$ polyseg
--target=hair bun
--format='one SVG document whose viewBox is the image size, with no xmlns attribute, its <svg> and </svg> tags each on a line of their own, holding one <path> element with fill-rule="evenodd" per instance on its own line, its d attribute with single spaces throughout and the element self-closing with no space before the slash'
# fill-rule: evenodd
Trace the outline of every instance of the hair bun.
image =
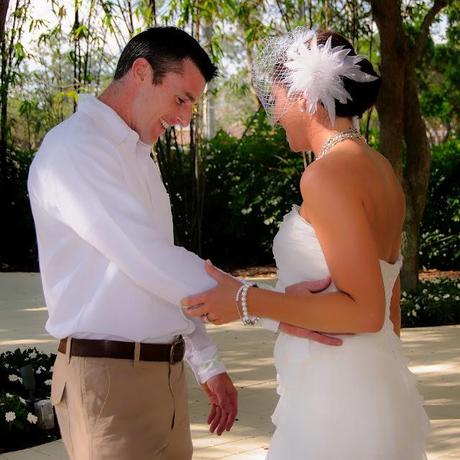
<svg viewBox="0 0 460 460">
<path fill-rule="evenodd" d="M 335 103 L 336 111 L 336 115 L 340 117 L 360 117 L 375 104 L 381 85 L 381 77 L 375 71 L 372 65 L 368 59 L 364 58 L 356 64 L 361 68 L 362 71 L 378 78 L 368 82 L 359 82 L 343 77 L 344 89 L 349 93 L 352 99 L 343 104 L 336 100 Z M 332 46 L 342 46 L 346 49 L 350 49 L 349 55 L 355 55 L 357 54 L 349 41 L 341 35 L 337 33 L 329 31 L 317 31 L 318 42 L 324 44 L 330 36 L 332 39 Z"/>
</svg>

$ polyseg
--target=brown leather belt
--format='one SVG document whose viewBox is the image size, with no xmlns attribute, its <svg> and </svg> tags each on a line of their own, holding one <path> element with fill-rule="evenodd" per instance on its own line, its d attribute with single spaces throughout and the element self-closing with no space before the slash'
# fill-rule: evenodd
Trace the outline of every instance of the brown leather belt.
<svg viewBox="0 0 460 460">
<path fill-rule="evenodd" d="M 129 342 L 106 340 L 76 339 L 72 338 L 71 345 L 70 356 L 105 358 L 127 359 L 134 360 L 135 346 L 135 342 Z M 140 351 L 139 360 L 144 361 L 149 361 L 168 362 L 172 364 L 182 361 L 185 353 L 185 342 L 181 335 L 177 336 L 172 344 L 158 344 L 140 343 Z M 62 339 L 59 344 L 58 351 L 65 354 L 67 349 L 67 339 Z"/>
</svg>

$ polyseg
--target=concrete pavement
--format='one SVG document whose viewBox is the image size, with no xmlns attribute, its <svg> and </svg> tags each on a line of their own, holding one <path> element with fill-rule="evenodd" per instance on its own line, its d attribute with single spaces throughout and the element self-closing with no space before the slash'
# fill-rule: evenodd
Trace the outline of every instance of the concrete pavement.
<svg viewBox="0 0 460 460">
<path fill-rule="evenodd" d="M 208 409 L 205 398 L 190 372 L 188 373 L 190 410 L 195 451 L 194 460 L 216 459 L 237 460 L 261 460 L 265 457 L 273 427 L 269 418 L 276 404 L 275 373 L 272 363 L 272 349 L 275 337 L 272 333 L 259 329 L 245 328 L 236 323 L 222 327 L 209 326 L 210 333 L 218 345 L 224 360 L 239 389 L 239 412 L 238 421 L 232 431 L 220 437 L 209 435 L 205 421 Z M 445 326 L 441 327 L 403 330 L 402 338 L 405 351 L 410 360 L 410 368 L 418 377 L 420 390 L 424 397 L 428 414 L 432 422 L 433 430 L 427 448 L 429 460 L 443 460 L 460 459 L 460 326 Z M 0 352 L 18 347 L 35 346 L 45 352 L 55 352 L 57 342 L 46 334 L 44 327 L 47 315 L 38 274 L 16 273 L 0 273 Z M 62 442 L 57 441 L 27 450 L 0 455 L 0 460 L 67 460 Z"/>
</svg>

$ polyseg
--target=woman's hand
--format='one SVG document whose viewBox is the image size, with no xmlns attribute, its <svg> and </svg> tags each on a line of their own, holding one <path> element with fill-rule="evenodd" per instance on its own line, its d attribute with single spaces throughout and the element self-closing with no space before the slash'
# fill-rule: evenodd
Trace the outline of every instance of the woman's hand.
<svg viewBox="0 0 460 460">
<path fill-rule="evenodd" d="M 295 326 L 281 322 L 279 328 L 280 331 L 293 336 L 310 339 L 311 340 L 325 345 L 336 346 L 341 346 L 343 342 L 340 338 L 331 336 L 326 334 Z M 314 281 L 306 281 L 291 285 L 286 287 L 285 292 L 288 293 L 303 295 L 313 294 L 322 292 L 330 286 L 331 282 L 331 278 L 329 277 L 325 279 Z"/>
<path fill-rule="evenodd" d="M 235 299 L 236 294 L 242 283 L 231 276 L 214 267 L 212 263 L 208 260 L 205 264 L 206 272 L 218 283 L 217 287 L 201 293 L 184 298 L 181 302 L 185 314 L 190 317 L 201 317 L 203 321 L 208 321 L 216 325 L 222 325 L 240 318 Z"/>
</svg>

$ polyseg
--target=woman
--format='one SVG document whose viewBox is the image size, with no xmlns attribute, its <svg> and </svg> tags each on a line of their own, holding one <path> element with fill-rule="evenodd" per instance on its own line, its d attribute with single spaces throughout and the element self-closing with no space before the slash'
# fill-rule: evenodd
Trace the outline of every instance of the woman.
<svg viewBox="0 0 460 460">
<path fill-rule="evenodd" d="M 280 400 L 273 416 L 276 427 L 268 455 L 270 460 L 418 460 L 425 459 L 424 445 L 429 426 L 413 376 L 407 368 L 398 337 L 400 324 L 399 297 L 400 246 L 405 207 L 402 189 L 388 161 L 369 146 L 353 127 L 355 117 L 360 117 L 376 100 L 380 82 L 370 63 L 355 53 L 351 44 L 339 34 L 298 29 L 281 38 L 271 40 L 265 45 L 254 69 L 254 78 L 256 90 L 270 117 L 284 128 L 291 148 L 294 152 L 313 151 L 316 159 L 303 173 L 300 184 L 303 203 L 286 215 L 275 239 L 273 249 L 278 269 L 279 281 L 276 292 L 256 288 L 233 279 L 208 264 L 207 270 L 218 282 L 216 289 L 183 300 L 187 314 L 220 324 L 242 317 L 244 324 L 253 325 L 260 316 L 310 330 L 340 334 L 343 346 L 331 347 L 281 332 L 275 345 L 274 358 L 278 374 Z M 333 281 L 326 291 L 313 295 L 283 292 L 286 286 L 306 280 L 319 280 L 329 276 Z"/>
</svg>

